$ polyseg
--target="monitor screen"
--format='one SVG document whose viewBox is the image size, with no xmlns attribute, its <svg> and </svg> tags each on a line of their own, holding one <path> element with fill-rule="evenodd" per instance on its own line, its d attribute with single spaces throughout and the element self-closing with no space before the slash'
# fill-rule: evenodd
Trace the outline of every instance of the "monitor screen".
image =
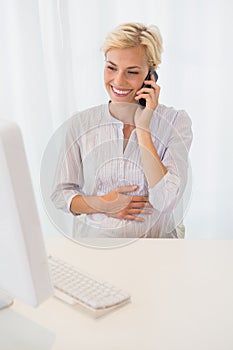
<svg viewBox="0 0 233 350">
<path fill-rule="evenodd" d="M 4 121 L 0 121 L 0 224 L 0 303 L 4 308 L 4 302 L 8 302 L 5 293 L 18 298 L 31 305 L 36 306 L 45 300 L 53 294 L 53 290 L 50 278 L 47 256 L 46 252 L 34 195 L 27 161 L 22 136 L 19 128 L 14 122 Z"/>
</svg>

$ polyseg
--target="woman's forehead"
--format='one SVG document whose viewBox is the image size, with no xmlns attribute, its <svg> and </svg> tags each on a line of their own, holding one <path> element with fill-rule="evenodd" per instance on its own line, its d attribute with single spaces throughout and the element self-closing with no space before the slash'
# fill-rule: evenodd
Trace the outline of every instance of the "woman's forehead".
<svg viewBox="0 0 233 350">
<path fill-rule="evenodd" d="M 127 67 L 132 67 L 136 66 L 141 67 L 147 64 L 145 48 L 141 45 L 138 45 L 138 46 L 127 48 L 120 49 L 116 48 L 111 49 L 107 52 L 106 57 L 106 61 L 113 63 L 116 65 L 120 65 L 121 64 L 126 66 Z"/>
</svg>

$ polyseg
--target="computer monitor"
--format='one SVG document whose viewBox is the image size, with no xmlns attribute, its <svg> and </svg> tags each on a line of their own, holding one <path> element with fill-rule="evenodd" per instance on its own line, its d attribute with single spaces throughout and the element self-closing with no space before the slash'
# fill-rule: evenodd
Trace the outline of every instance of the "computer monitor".
<svg viewBox="0 0 233 350">
<path fill-rule="evenodd" d="M 5 293 L 13 297 L 16 297 L 30 305 L 36 306 L 54 294 L 49 274 L 48 261 L 35 200 L 27 161 L 22 136 L 19 128 L 14 122 L 4 121 L 0 121 L 0 309 L 11 303 Z"/>
</svg>

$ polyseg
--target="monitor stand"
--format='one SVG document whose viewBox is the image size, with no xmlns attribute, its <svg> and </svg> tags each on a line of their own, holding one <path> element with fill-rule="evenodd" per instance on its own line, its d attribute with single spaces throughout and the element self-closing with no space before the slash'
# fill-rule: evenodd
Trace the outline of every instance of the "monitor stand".
<svg viewBox="0 0 233 350">
<path fill-rule="evenodd" d="M 0 312 L 3 309 L 10 307 L 13 303 L 13 299 L 6 293 L 2 290 L 0 288 Z"/>
</svg>

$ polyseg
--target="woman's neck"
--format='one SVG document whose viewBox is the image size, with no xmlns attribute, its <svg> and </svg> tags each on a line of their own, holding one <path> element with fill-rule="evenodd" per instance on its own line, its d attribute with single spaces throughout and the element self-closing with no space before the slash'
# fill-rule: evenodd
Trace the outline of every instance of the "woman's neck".
<svg viewBox="0 0 233 350">
<path fill-rule="evenodd" d="M 137 103 L 116 102 L 114 102 L 110 101 L 109 104 L 109 110 L 111 115 L 115 118 L 121 121 L 125 124 L 134 125 L 134 116 L 138 107 L 139 107 Z"/>
</svg>

